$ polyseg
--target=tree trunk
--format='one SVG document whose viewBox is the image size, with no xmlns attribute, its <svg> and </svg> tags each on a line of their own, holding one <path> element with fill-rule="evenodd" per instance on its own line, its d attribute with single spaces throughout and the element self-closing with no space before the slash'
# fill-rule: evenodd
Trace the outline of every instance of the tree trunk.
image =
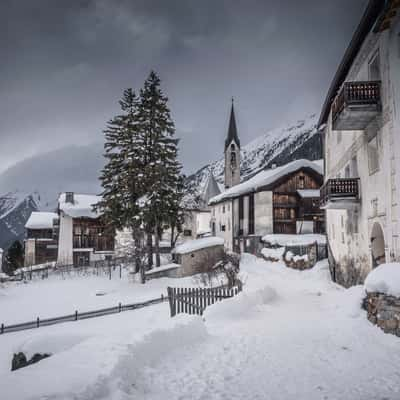
<svg viewBox="0 0 400 400">
<path fill-rule="evenodd" d="M 135 248 L 134 256 L 135 260 L 135 273 L 136 273 L 140 272 L 141 278 L 141 283 L 144 284 L 145 282 L 145 276 L 144 263 L 142 262 L 141 255 L 141 237 L 140 230 L 137 228 L 133 228 L 132 232 L 134 240 Z"/>
<path fill-rule="evenodd" d="M 152 268 L 153 266 L 153 243 L 152 234 L 150 230 L 148 233 L 147 231 L 147 255 L 148 253 L 147 268 L 148 270 Z"/>
<path fill-rule="evenodd" d="M 156 267 L 160 267 L 161 263 L 160 256 L 160 250 L 159 245 L 160 231 L 158 227 L 156 225 L 155 236 L 155 245 L 156 263 Z"/>
</svg>

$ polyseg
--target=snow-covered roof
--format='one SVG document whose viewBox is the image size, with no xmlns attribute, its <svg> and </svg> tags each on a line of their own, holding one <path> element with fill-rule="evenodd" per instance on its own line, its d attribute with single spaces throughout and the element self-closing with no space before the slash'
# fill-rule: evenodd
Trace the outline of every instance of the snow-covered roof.
<svg viewBox="0 0 400 400">
<path fill-rule="evenodd" d="M 93 206 L 101 201 L 102 197 L 97 195 L 79 194 L 73 193 L 73 203 L 66 201 L 66 194 L 62 193 L 59 197 L 59 209 L 69 216 L 75 218 L 81 217 L 96 218 L 100 216 L 101 212 L 93 210 Z"/>
<path fill-rule="evenodd" d="M 287 175 L 295 172 L 303 168 L 308 168 L 313 170 L 317 173 L 321 175 L 323 174 L 323 169 L 319 164 L 305 159 L 299 159 L 301 160 L 296 160 L 282 166 L 274 168 L 263 170 L 248 180 L 240 184 L 234 186 L 219 195 L 212 198 L 209 202 L 210 205 L 245 194 L 257 191 L 260 188 L 272 184 L 279 179 Z"/>
<path fill-rule="evenodd" d="M 304 246 L 312 244 L 316 242 L 319 244 L 326 244 L 326 236 L 319 234 L 298 234 L 300 235 L 292 234 L 267 234 L 262 239 L 263 242 L 268 243 L 272 245 L 287 246 Z"/>
<path fill-rule="evenodd" d="M 184 254 L 192 252 L 206 248 L 211 247 L 224 245 L 224 239 L 217 237 L 207 237 L 199 239 L 190 240 L 176 247 L 173 252 L 177 254 Z"/>
<path fill-rule="evenodd" d="M 296 192 L 303 198 L 319 198 L 320 196 L 320 190 L 318 189 L 300 189 Z"/>
<path fill-rule="evenodd" d="M 25 225 L 26 230 L 27 229 L 51 229 L 53 226 L 53 220 L 59 218 L 58 214 L 51 212 L 32 212 L 30 216 Z"/>
<path fill-rule="evenodd" d="M 400 297 L 400 263 L 388 263 L 386 264 L 382 264 L 370 272 L 365 280 L 364 287 L 367 292 L 377 292 L 386 294 L 391 296 Z"/>
</svg>

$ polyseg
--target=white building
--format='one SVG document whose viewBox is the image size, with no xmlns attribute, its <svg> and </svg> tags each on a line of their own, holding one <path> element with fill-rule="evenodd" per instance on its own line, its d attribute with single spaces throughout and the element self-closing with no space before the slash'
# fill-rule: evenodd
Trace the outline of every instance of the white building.
<svg viewBox="0 0 400 400">
<path fill-rule="evenodd" d="M 383 1 L 371 0 L 353 37 L 332 82 L 322 110 L 319 125 L 324 127 L 325 186 L 321 191 L 321 201 L 326 210 L 327 230 L 330 248 L 331 271 L 337 281 L 346 286 L 362 282 L 369 271 L 378 264 L 400 259 L 399 222 L 400 214 L 400 27 L 400 5 L 398 1 Z"/>
<path fill-rule="evenodd" d="M 100 196 L 81 194 L 76 194 L 72 192 L 67 192 L 60 195 L 58 200 L 59 222 L 59 230 L 58 253 L 57 262 L 61 264 L 72 264 L 76 266 L 86 265 L 93 261 L 103 260 L 111 257 L 114 253 L 115 232 L 113 228 L 106 226 L 102 220 L 100 211 L 93 208 L 101 199 Z"/>
</svg>

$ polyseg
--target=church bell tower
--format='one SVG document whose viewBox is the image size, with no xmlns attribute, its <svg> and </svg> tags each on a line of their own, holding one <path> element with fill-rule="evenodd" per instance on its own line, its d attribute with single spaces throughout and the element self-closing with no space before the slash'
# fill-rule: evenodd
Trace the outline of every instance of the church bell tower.
<svg viewBox="0 0 400 400">
<path fill-rule="evenodd" d="M 232 101 L 228 133 L 227 137 L 225 141 L 225 188 L 229 188 L 240 183 L 240 141 L 238 137 L 235 117 L 233 97 Z"/>
</svg>

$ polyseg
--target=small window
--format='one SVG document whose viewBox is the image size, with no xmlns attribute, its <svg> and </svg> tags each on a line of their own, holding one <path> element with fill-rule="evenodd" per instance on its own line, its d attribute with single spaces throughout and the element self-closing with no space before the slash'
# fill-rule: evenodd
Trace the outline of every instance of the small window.
<svg viewBox="0 0 400 400">
<path fill-rule="evenodd" d="M 195 254 L 193 252 L 191 255 L 191 258 L 194 258 L 195 256 Z"/>
<path fill-rule="evenodd" d="M 373 137 L 368 143 L 368 157 L 369 173 L 372 174 L 379 170 L 379 164 L 378 145 L 377 136 Z"/>
<path fill-rule="evenodd" d="M 369 80 L 373 81 L 377 81 L 381 79 L 380 69 L 380 65 L 379 52 L 377 52 L 373 57 L 370 62 L 369 65 Z"/>
<path fill-rule="evenodd" d="M 305 185 L 305 176 L 301 175 L 300 177 L 299 175 L 299 187 L 300 189 L 304 189 Z"/>
<path fill-rule="evenodd" d="M 222 232 L 226 231 L 226 226 L 224 225 L 221 226 L 221 231 L 224 231 Z"/>
<path fill-rule="evenodd" d="M 184 232 L 184 236 L 188 237 L 186 236 L 192 236 L 192 231 L 188 229 L 185 229 Z"/>
</svg>

